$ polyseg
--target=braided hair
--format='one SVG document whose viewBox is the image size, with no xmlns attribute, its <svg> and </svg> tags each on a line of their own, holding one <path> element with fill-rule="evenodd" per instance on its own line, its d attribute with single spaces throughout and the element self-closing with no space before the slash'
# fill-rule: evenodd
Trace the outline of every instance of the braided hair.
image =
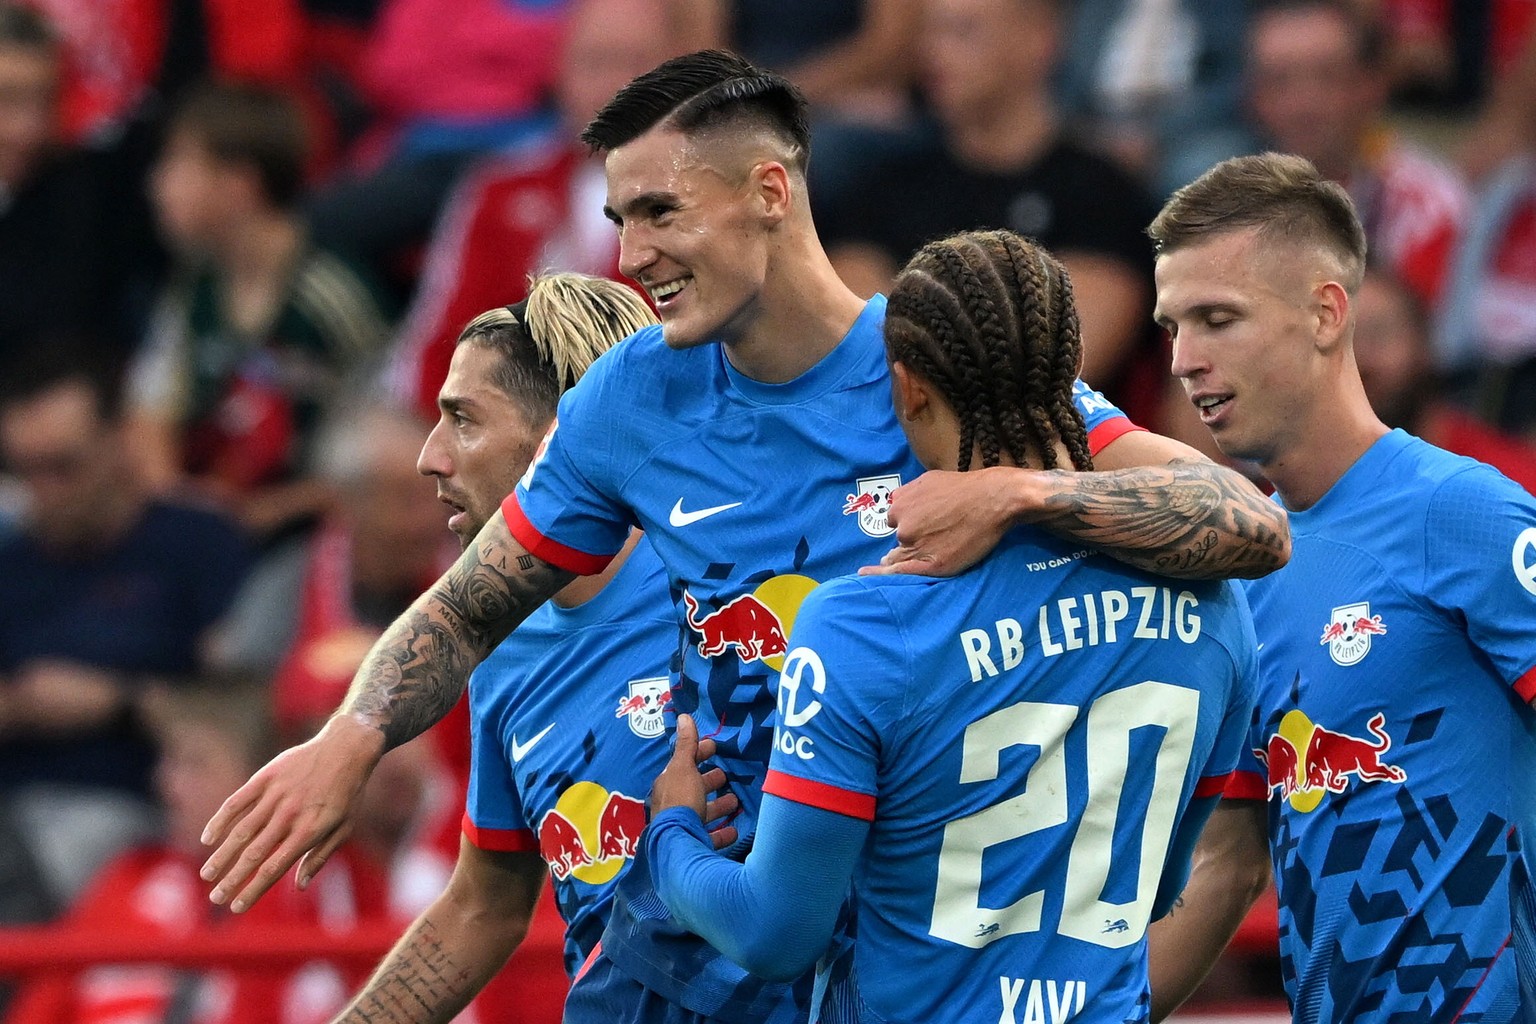
<svg viewBox="0 0 1536 1024">
<path fill-rule="evenodd" d="M 969 231 L 927 244 L 904 267 L 890 290 L 884 332 L 889 355 L 938 389 L 960 419 L 959 469 L 969 469 L 973 451 L 980 450 L 983 467 L 998 465 L 1004 453 L 1021 466 L 1034 451 L 1047 469 L 1056 468 L 1056 441 L 1065 445 L 1077 470 L 1092 469 L 1085 426 L 1071 398 L 1081 359 L 1081 335 L 1067 270 L 1042 247 L 1009 231 Z"/>
</svg>

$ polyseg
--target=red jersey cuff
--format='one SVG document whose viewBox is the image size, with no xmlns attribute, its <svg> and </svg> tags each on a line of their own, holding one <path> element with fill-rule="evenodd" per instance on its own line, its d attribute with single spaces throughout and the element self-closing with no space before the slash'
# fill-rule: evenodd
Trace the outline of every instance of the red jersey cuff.
<svg viewBox="0 0 1536 1024">
<path fill-rule="evenodd" d="M 1198 780 L 1193 795 L 1196 800 L 1225 794 L 1237 772 L 1233 772 L 1225 775 L 1203 777 Z"/>
<path fill-rule="evenodd" d="M 603 571 L 617 552 L 601 555 L 584 552 L 561 544 L 544 536 L 521 511 L 515 492 L 502 501 L 501 509 L 512 537 L 530 553 L 555 567 L 581 575 L 594 575 Z"/>
<path fill-rule="evenodd" d="M 1145 432 L 1146 428 L 1139 426 L 1123 415 L 1102 422 L 1090 431 L 1087 438 L 1090 456 L 1096 456 L 1109 444 L 1128 433 L 1137 432 Z"/>
<path fill-rule="evenodd" d="M 1264 776 L 1251 772 L 1238 770 L 1225 777 L 1225 786 L 1220 793 L 1224 799 L 1246 799 L 1267 800 L 1269 791 L 1268 781 Z"/>
<path fill-rule="evenodd" d="M 539 852 L 539 845 L 537 839 L 531 831 L 526 829 L 493 829 L 477 827 L 466 812 L 462 819 L 461 826 L 464 836 L 478 849 L 490 852 Z"/>
<path fill-rule="evenodd" d="M 874 821 L 876 800 L 873 795 L 858 793 L 827 784 L 797 777 L 770 769 L 766 774 L 763 792 L 799 803 L 866 821 Z"/>
<path fill-rule="evenodd" d="M 1533 667 L 1514 683 L 1514 690 L 1524 702 L 1531 703 L 1536 696 L 1536 667 Z"/>
</svg>

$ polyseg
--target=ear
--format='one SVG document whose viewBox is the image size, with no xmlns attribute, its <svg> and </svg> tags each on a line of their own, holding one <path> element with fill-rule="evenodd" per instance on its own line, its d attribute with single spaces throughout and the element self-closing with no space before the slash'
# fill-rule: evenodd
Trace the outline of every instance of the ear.
<svg viewBox="0 0 1536 1024">
<path fill-rule="evenodd" d="M 749 176 L 750 186 L 760 205 L 762 217 L 769 222 L 776 224 L 786 219 L 791 211 L 794 194 L 793 182 L 787 169 L 779 161 L 766 161 L 753 166 Z"/>
<path fill-rule="evenodd" d="M 891 374 L 893 381 L 893 392 L 896 403 L 896 410 L 899 420 L 910 422 L 920 419 L 930 410 L 932 402 L 928 384 L 899 360 L 891 363 Z"/>
<path fill-rule="evenodd" d="M 1317 339 L 1319 347 L 1325 351 L 1335 350 L 1343 343 L 1349 323 L 1350 299 L 1344 287 L 1336 281 L 1329 280 L 1318 286 L 1316 296 Z"/>
</svg>

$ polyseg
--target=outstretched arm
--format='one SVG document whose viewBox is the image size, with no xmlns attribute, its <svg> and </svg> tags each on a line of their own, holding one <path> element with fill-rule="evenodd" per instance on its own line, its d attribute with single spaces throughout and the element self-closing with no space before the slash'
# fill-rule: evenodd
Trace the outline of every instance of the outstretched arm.
<svg viewBox="0 0 1536 1024">
<path fill-rule="evenodd" d="M 1150 926 L 1148 941 L 1152 1021 L 1160 1021 L 1180 1005 L 1203 980 L 1257 898 L 1270 883 L 1270 868 L 1265 801 L 1227 798 L 1214 810 L 1195 848 L 1190 877 L 1173 911 Z"/>
<path fill-rule="evenodd" d="M 573 576 L 529 554 L 511 536 L 499 511 L 452 568 L 389 627 L 365 659 L 343 704 L 316 737 L 279 755 L 226 801 L 204 831 L 203 842 L 218 846 L 202 869 L 202 878 L 215 884 L 210 898 L 240 913 L 249 906 L 303 856 L 297 880 L 302 888 L 350 833 L 349 820 L 359 793 L 382 754 L 420 734 L 443 717 L 463 693 L 471 669 L 535 609 Z"/>
<path fill-rule="evenodd" d="M 961 473 L 932 471 L 894 492 L 889 517 L 897 527 L 898 547 L 867 572 L 907 572 L 938 576 L 956 575 L 985 557 L 1012 526 L 1029 522 L 1102 551 L 1126 563 L 1170 577 L 1197 579 L 1262 576 L 1283 566 L 1291 555 L 1287 514 L 1238 472 L 1218 465 L 1178 441 L 1139 430 L 1118 437 L 1095 456 L 1095 472 L 1041 471 L 1004 467 Z"/>
<path fill-rule="evenodd" d="M 525 936 L 547 869 L 537 853 L 485 851 L 463 839 L 457 864 L 447 888 L 412 924 L 359 993 L 336 1020 L 336 1024 L 442 1024 L 453 1019 L 502 967 Z"/>
</svg>

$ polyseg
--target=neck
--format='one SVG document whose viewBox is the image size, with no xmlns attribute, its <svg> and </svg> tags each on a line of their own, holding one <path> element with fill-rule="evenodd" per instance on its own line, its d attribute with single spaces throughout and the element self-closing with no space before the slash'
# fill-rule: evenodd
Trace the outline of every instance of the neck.
<svg viewBox="0 0 1536 1024">
<path fill-rule="evenodd" d="M 737 371 L 762 383 L 785 383 L 805 373 L 835 348 L 863 310 L 865 302 L 842 283 L 811 228 L 807 225 L 796 238 L 787 239 L 771 258 L 770 270 L 754 309 L 748 312 L 749 322 L 725 343 L 725 354 Z"/>
<path fill-rule="evenodd" d="M 269 282 L 286 278 L 304 242 L 305 230 L 300 218 L 285 211 L 265 211 L 256 214 L 218 248 L 217 263 L 234 285 Z"/>
<path fill-rule="evenodd" d="M 1058 132 L 1057 114 L 1045 93 L 1023 92 L 1002 97 L 996 102 L 977 109 L 945 126 L 949 147 L 964 164 L 978 169 L 1004 172 L 1030 166 L 1056 139 Z"/>
<path fill-rule="evenodd" d="M 623 548 L 614 557 L 603 571 L 597 575 L 579 577 L 555 594 L 551 599 L 557 607 L 568 609 L 578 607 L 596 596 L 618 573 L 643 536 L 639 530 L 633 530 Z"/>
<path fill-rule="evenodd" d="M 1316 503 L 1372 445 L 1390 430 L 1372 410 L 1357 376 L 1342 384 L 1339 393 L 1315 399 L 1310 408 L 1296 411 L 1303 425 L 1286 448 L 1259 462 L 1262 471 L 1275 487 L 1289 510 L 1304 511 Z"/>
</svg>

